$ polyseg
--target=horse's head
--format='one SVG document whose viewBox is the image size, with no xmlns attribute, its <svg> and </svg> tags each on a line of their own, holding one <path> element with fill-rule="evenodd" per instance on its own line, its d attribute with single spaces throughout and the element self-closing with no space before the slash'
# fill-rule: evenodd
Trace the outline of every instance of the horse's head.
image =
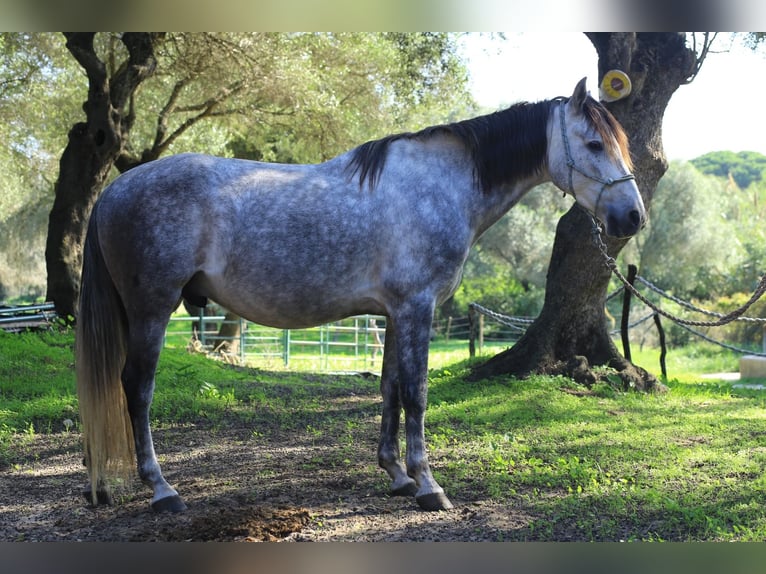
<svg viewBox="0 0 766 574">
<path fill-rule="evenodd" d="M 601 104 L 587 94 L 584 77 L 576 86 L 572 97 L 554 104 L 548 127 L 548 168 L 552 181 L 562 190 L 573 195 L 578 203 L 603 223 L 607 234 L 616 237 L 626 237 L 634 235 L 645 223 L 646 211 L 634 177 L 630 172 L 631 164 L 626 135 L 619 123 Z"/>
</svg>

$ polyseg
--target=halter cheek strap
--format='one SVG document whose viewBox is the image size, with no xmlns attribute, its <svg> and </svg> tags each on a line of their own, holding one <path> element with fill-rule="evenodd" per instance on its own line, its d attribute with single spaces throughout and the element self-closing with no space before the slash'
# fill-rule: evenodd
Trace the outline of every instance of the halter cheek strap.
<svg viewBox="0 0 766 574">
<path fill-rule="evenodd" d="M 605 178 L 587 173 L 577 166 L 573 158 L 566 130 L 565 117 L 565 113 L 566 101 L 562 100 L 560 103 L 560 108 L 559 112 L 562 138 L 564 144 L 566 157 L 566 162 L 569 169 L 568 175 L 569 191 L 577 200 L 573 186 L 573 171 L 576 171 L 587 178 L 602 184 L 594 209 L 597 209 L 604 191 L 609 187 L 618 183 L 635 179 L 635 177 L 632 173 L 628 173 L 616 179 L 610 178 Z"/>
</svg>

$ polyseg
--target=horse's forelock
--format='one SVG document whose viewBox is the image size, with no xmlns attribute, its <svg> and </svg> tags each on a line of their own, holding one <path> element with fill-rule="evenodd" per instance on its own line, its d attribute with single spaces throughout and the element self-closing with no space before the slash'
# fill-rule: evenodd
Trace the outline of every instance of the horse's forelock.
<svg viewBox="0 0 766 574">
<path fill-rule="evenodd" d="M 607 152 L 613 157 L 622 159 L 625 163 L 628 169 L 632 171 L 633 165 L 629 147 L 628 137 L 620 123 L 616 119 L 603 105 L 591 97 L 587 97 L 584 103 L 583 109 L 587 117 L 599 134 L 604 142 Z"/>
</svg>

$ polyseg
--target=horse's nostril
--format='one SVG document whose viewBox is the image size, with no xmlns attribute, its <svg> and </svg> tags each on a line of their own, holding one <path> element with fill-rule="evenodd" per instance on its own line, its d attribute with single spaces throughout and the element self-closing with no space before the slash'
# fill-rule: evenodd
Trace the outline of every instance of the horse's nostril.
<svg viewBox="0 0 766 574">
<path fill-rule="evenodd" d="M 644 225 L 644 218 L 639 210 L 632 210 L 625 214 L 609 214 L 605 221 L 607 234 L 614 237 L 621 237 L 623 238 L 632 236 L 638 232 Z"/>
</svg>

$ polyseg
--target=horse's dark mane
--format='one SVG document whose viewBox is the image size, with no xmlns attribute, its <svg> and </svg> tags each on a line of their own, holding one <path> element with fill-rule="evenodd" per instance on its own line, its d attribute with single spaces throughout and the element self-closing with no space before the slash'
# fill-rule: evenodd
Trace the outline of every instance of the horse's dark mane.
<svg viewBox="0 0 766 574">
<path fill-rule="evenodd" d="M 403 139 L 425 139 L 442 134 L 450 134 L 458 138 L 468 150 L 473 160 L 477 180 L 484 192 L 497 185 L 516 181 L 539 173 L 544 166 L 547 147 L 547 125 L 551 106 L 567 98 L 556 98 L 535 103 L 521 102 L 501 111 L 453 123 L 428 127 L 417 132 L 408 132 L 396 134 L 365 143 L 353 150 L 347 169 L 352 175 L 358 174 L 360 186 L 367 181 L 370 187 L 374 188 L 384 167 L 389 146 L 392 142 Z M 604 140 L 610 154 L 623 157 L 627 165 L 631 166 L 627 136 L 618 122 L 601 103 L 589 96 L 583 101 L 583 110 Z"/>
<path fill-rule="evenodd" d="M 420 131 L 395 134 L 363 144 L 355 149 L 347 169 L 353 175 L 358 173 L 360 185 L 367 181 L 373 189 L 385 165 L 388 148 L 392 142 L 403 139 L 427 139 L 439 134 L 450 134 L 456 137 L 468 150 L 474 162 L 476 178 L 482 189 L 486 191 L 499 184 L 513 181 L 533 175 L 543 169 L 547 144 L 547 124 L 551 105 L 557 100 L 547 100 L 538 103 L 521 102 L 501 111 L 453 123 L 428 127 Z"/>
</svg>

